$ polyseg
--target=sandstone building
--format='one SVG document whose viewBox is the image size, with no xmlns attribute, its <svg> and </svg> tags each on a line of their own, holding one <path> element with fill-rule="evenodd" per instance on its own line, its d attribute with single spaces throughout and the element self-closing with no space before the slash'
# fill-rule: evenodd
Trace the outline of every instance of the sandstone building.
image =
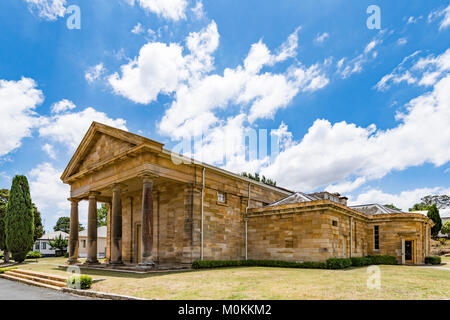
<svg viewBox="0 0 450 320">
<path fill-rule="evenodd" d="M 197 162 L 164 149 L 161 143 L 115 128 L 93 122 L 60 178 L 63 182 L 70 185 L 71 217 L 71 228 L 69 244 L 69 263 L 76 263 L 78 255 L 78 203 L 85 200 L 89 202 L 87 232 L 87 263 L 97 263 L 97 202 L 107 203 L 108 211 L 106 257 L 109 264 L 138 264 L 145 267 L 151 267 L 155 264 L 188 264 L 197 259 L 274 259 L 296 261 L 323 261 L 331 257 L 349 257 L 373 254 L 388 254 L 396 256 L 400 263 L 423 263 L 430 249 L 430 236 L 431 220 L 420 214 L 403 213 L 379 205 L 347 206 L 346 198 L 326 192 L 306 194 L 264 184 L 203 163 Z"/>
</svg>

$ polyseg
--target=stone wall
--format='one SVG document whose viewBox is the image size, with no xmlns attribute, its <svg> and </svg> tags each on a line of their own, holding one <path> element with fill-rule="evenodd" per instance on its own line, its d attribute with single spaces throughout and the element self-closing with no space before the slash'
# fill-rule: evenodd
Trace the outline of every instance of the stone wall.
<svg viewBox="0 0 450 320">
<path fill-rule="evenodd" d="M 331 257 L 350 257 L 350 245 L 352 245 L 352 256 L 363 256 L 365 246 L 365 235 L 364 220 L 354 217 L 352 221 L 353 231 L 350 236 L 350 217 L 334 210 L 326 209 L 310 209 L 302 208 L 289 213 L 278 213 L 269 211 L 265 214 L 251 215 L 248 221 L 248 259 L 268 259 L 298 261 L 323 261 Z M 335 220 L 337 225 L 332 225 Z"/>
</svg>

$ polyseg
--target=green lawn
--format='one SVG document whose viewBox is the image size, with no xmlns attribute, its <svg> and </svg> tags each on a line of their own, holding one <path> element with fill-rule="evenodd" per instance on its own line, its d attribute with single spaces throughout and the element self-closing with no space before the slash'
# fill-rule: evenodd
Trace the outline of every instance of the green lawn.
<svg viewBox="0 0 450 320">
<path fill-rule="evenodd" d="M 87 271 L 82 273 L 105 280 L 94 284 L 92 290 L 129 295 L 150 299 L 154 298 L 159 299 L 450 299 L 450 270 L 444 270 L 414 266 L 380 266 L 381 274 L 381 290 L 367 288 L 368 273 L 366 267 L 341 270 L 292 269 L 282 268 L 249 267 L 231 268 L 139 275 L 124 273 L 100 271 Z M 62 275 L 68 275 L 64 270 L 59 269 L 54 265 L 64 262 L 65 258 L 46 258 L 39 259 L 39 263 L 23 263 L 20 268 Z M 450 258 L 444 258 L 443 262 L 450 264 Z"/>
</svg>

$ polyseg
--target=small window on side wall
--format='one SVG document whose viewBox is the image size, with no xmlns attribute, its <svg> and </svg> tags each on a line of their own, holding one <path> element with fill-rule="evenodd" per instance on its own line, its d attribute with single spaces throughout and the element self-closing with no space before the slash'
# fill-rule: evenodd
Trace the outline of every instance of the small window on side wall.
<svg viewBox="0 0 450 320">
<path fill-rule="evenodd" d="M 379 250 L 379 226 L 374 226 L 374 248 L 375 250 Z"/>
<path fill-rule="evenodd" d="M 226 201 L 226 197 L 225 193 L 221 192 L 218 192 L 217 195 L 217 201 L 221 203 L 225 203 Z"/>
<path fill-rule="evenodd" d="M 338 225 L 338 221 L 336 220 L 332 220 L 332 226 L 337 227 Z"/>
</svg>

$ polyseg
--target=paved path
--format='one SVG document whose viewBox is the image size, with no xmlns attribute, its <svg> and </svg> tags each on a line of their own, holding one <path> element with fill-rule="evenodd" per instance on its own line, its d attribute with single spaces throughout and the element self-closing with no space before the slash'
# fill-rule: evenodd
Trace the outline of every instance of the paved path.
<svg viewBox="0 0 450 320">
<path fill-rule="evenodd" d="M 45 288 L 40 287 L 32 286 L 14 281 L 3 279 L 0 278 L 0 300 L 86 300 L 90 298 L 86 297 L 82 297 Z"/>
</svg>

